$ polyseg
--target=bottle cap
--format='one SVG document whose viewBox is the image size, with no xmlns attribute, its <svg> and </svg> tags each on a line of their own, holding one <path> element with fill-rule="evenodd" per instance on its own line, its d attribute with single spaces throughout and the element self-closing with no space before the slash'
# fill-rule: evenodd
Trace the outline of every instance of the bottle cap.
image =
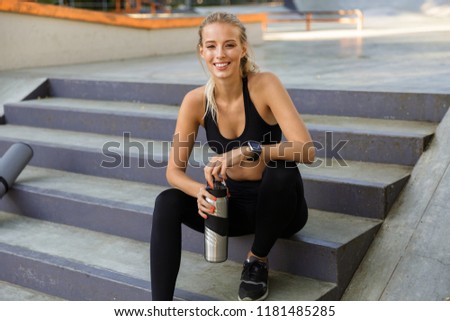
<svg viewBox="0 0 450 321">
<path fill-rule="evenodd" d="M 207 186 L 206 189 L 209 193 L 217 197 L 226 197 L 228 193 L 227 192 L 227 188 L 224 181 L 217 181 L 213 179 L 213 188 Z"/>
</svg>

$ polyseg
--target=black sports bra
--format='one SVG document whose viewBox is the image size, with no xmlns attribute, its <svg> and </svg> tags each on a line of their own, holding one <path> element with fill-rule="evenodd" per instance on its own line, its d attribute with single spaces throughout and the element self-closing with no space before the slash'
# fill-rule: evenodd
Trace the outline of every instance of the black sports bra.
<svg viewBox="0 0 450 321">
<path fill-rule="evenodd" d="M 243 131 L 240 136 L 234 139 L 228 139 L 222 136 L 220 132 L 217 124 L 214 120 L 210 112 L 206 113 L 204 123 L 208 144 L 211 149 L 218 154 L 221 154 L 234 148 L 238 147 L 251 140 L 260 142 L 262 144 L 274 144 L 280 142 L 282 137 L 282 132 L 279 125 L 270 125 L 265 122 L 259 114 L 250 98 L 247 82 L 248 82 L 247 78 L 243 78 L 243 91 L 245 114 L 245 126 Z"/>
</svg>

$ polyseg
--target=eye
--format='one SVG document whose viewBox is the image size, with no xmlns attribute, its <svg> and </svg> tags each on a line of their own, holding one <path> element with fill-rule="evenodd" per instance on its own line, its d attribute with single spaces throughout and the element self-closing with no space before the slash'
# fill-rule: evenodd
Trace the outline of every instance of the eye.
<svg viewBox="0 0 450 321">
<path fill-rule="evenodd" d="M 213 45 L 207 45 L 206 48 L 209 49 L 213 49 L 216 47 Z"/>
<path fill-rule="evenodd" d="M 237 46 L 233 43 L 229 43 L 227 44 L 226 45 L 227 48 L 233 48 Z"/>
</svg>

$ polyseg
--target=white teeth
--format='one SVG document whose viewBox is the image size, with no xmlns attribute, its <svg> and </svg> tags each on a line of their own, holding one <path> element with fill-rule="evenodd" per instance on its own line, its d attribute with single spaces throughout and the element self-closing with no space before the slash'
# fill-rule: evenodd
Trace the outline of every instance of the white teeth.
<svg viewBox="0 0 450 321">
<path fill-rule="evenodd" d="M 215 64 L 215 66 L 220 68 L 224 67 L 228 65 L 228 63 L 221 63 L 219 64 Z"/>
</svg>

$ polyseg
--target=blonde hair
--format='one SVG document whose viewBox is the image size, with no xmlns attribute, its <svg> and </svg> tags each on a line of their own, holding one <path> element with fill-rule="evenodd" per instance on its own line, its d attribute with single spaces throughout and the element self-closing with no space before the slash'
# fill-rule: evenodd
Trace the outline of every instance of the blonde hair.
<svg viewBox="0 0 450 321">
<path fill-rule="evenodd" d="M 248 43 L 246 29 L 240 20 L 234 14 L 222 12 L 215 12 L 206 17 L 200 25 L 198 33 L 199 35 L 198 50 L 202 47 L 203 39 L 202 35 L 204 27 L 210 24 L 217 23 L 226 23 L 239 28 L 240 34 L 240 41 L 242 45 L 246 45 L 247 49 L 245 55 L 241 58 L 240 65 L 240 69 L 241 77 L 245 77 L 252 72 L 258 72 L 259 68 L 253 59 Z M 214 121 L 216 121 L 216 117 L 218 108 L 215 99 L 214 94 L 215 84 L 211 76 L 205 85 L 205 94 L 207 101 L 205 116 L 209 111 Z"/>
</svg>

